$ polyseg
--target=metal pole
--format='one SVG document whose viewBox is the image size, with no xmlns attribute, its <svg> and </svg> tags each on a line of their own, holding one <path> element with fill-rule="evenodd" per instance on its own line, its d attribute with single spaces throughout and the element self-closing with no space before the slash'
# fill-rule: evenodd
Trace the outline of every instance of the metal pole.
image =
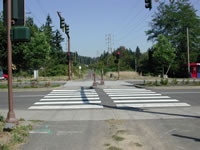
<svg viewBox="0 0 200 150">
<path fill-rule="evenodd" d="M 187 48 L 188 62 L 188 73 L 190 73 L 190 57 L 189 50 L 190 52 L 189 47 L 189 29 L 187 27 Z"/>
<path fill-rule="evenodd" d="M 102 68 L 101 77 L 101 85 L 104 85 L 104 81 L 103 76 L 104 72 Z"/>
<path fill-rule="evenodd" d="M 120 64 L 118 59 L 118 81 L 120 78 Z"/>
<path fill-rule="evenodd" d="M 93 86 L 97 87 L 95 86 L 97 86 L 96 79 L 96 71 L 95 69 L 93 75 L 94 79 Z"/>
<path fill-rule="evenodd" d="M 8 103 L 9 113 L 8 111 L 6 122 L 9 123 L 17 123 L 17 122 L 14 111 L 13 110 L 13 99 L 12 82 L 12 45 L 10 37 L 11 23 L 11 0 L 7 0 L 7 41 L 8 57 Z"/>
<path fill-rule="evenodd" d="M 71 65 L 71 59 L 69 59 L 68 70 L 69 81 L 70 80 L 72 80 L 72 76 Z M 68 38 L 68 52 L 70 52 L 70 36 L 68 35 L 67 34 Z M 71 56 L 70 55 L 70 57 L 71 57 Z"/>
</svg>

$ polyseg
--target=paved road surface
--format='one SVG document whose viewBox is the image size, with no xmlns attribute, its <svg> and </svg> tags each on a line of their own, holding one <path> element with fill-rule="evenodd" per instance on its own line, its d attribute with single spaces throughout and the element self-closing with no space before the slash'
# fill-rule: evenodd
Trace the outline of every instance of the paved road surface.
<svg viewBox="0 0 200 150">
<path fill-rule="evenodd" d="M 63 150 L 67 149 L 72 150 L 107 150 L 111 145 L 125 150 L 133 149 L 140 150 L 180 150 L 199 150 L 200 144 L 200 131 L 200 104 L 199 100 L 200 94 L 199 89 L 187 89 L 183 90 L 175 89 L 146 89 L 133 87 L 132 84 L 122 81 L 107 81 L 105 86 L 99 86 L 95 89 L 91 88 L 92 81 L 70 81 L 63 87 L 48 91 L 22 92 L 17 92 L 14 94 L 15 106 L 15 113 L 18 118 L 24 118 L 28 120 L 44 120 L 37 124 L 35 128 L 31 133 L 29 142 L 22 147 L 22 150 L 45 150 L 43 149 L 54 150 L 56 149 Z M 0 113 L 6 115 L 7 111 L 6 106 L 7 97 L 5 92 L 0 92 Z M 125 138 L 120 142 L 115 140 L 114 136 L 119 136 Z"/>
</svg>

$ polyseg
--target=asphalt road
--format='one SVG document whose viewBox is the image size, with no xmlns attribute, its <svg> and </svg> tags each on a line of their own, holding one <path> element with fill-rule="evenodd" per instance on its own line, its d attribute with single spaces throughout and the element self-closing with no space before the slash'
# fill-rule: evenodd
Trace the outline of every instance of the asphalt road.
<svg viewBox="0 0 200 150">
<path fill-rule="evenodd" d="M 171 98 L 178 99 L 179 101 L 187 103 L 193 106 L 200 106 L 200 90 L 198 89 L 159 89 L 161 90 L 155 89 L 150 90 L 161 94 L 164 96 L 170 96 Z M 33 91 L 15 92 L 13 94 L 13 100 L 15 109 L 25 110 L 33 104 L 41 99 L 46 95 L 52 91 L 34 91 L 34 88 Z M 3 109 L 8 108 L 8 99 L 7 92 L 0 92 L 0 109 Z M 105 97 L 106 94 L 101 89 L 97 89 L 99 96 L 103 97 L 102 98 L 102 101 L 107 103 L 108 101 Z M 106 106 L 113 106 L 115 105 L 111 102 Z"/>
<path fill-rule="evenodd" d="M 200 146 L 200 120 L 200 90 L 188 88 L 182 89 L 152 89 L 148 90 L 135 88 L 131 85 L 124 81 L 114 81 L 104 86 L 97 86 L 99 87 L 91 90 L 92 81 L 70 81 L 66 86 L 52 91 L 28 91 L 14 92 L 14 105 L 16 116 L 28 120 L 43 120 L 34 125 L 34 129 L 30 134 L 29 142 L 21 147 L 22 150 L 53 150 L 57 149 L 62 150 L 106 150 L 114 146 L 123 150 L 198 150 Z M 7 92 L 0 92 L 0 113 L 6 116 L 7 110 Z M 144 104 L 136 102 L 140 100 L 140 96 L 145 97 Z M 123 105 L 132 106 L 145 106 L 132 108 L 122 107 Z M 70 99 L 70 107 L 65 102 Z M 80 102 L 80 104 L 74 104 L 74 102 Z M 83 100 L 78 101 L 79 97 Z M 87 97 L 85 101 L 83 97 Z"/>
</svg>

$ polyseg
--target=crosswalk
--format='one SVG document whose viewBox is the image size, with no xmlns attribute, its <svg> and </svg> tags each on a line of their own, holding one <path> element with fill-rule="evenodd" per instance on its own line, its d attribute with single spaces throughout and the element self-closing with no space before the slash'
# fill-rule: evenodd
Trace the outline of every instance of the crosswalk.
<svg viewBox="0 0 200 150">
<path fill-rule="evenodd" d="M 120 108 L 131 107 L 136 108 L 155 107 L 176 107 L 191 106 L 188 104 L 179 102 L 179 100 L 170 98 L 169 96 L 164 96 L 161 94 L 145 89 L 133 88 L 131 89 L 104 89 L 104 91 L 113 101 L 115 105 L 116 103 L 116 107 Z"/>
<path fill-rule="evenodd" d="M 36 110 L 44 110 L 67 109 L 80 109 L 99 108 L 103 108 L 99 97 L 95 90 L 96 89 L 81 89 L 79 90 L 54 90 L 47 95 L 39 101 L 34 103 L 33 106 L 32 106 L 27 109 Z"/>
</svg>

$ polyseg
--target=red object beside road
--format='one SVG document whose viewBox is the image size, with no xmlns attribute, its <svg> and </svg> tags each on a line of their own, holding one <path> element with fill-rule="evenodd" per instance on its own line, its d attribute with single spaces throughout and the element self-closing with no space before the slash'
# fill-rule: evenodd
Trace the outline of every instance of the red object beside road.
<svg viewBox="0 0 200 150">
<path fill-rule="evenodd" d="M 8 75 L 3 75 L 4 78 L 8 79 Z"/>
</svg>

